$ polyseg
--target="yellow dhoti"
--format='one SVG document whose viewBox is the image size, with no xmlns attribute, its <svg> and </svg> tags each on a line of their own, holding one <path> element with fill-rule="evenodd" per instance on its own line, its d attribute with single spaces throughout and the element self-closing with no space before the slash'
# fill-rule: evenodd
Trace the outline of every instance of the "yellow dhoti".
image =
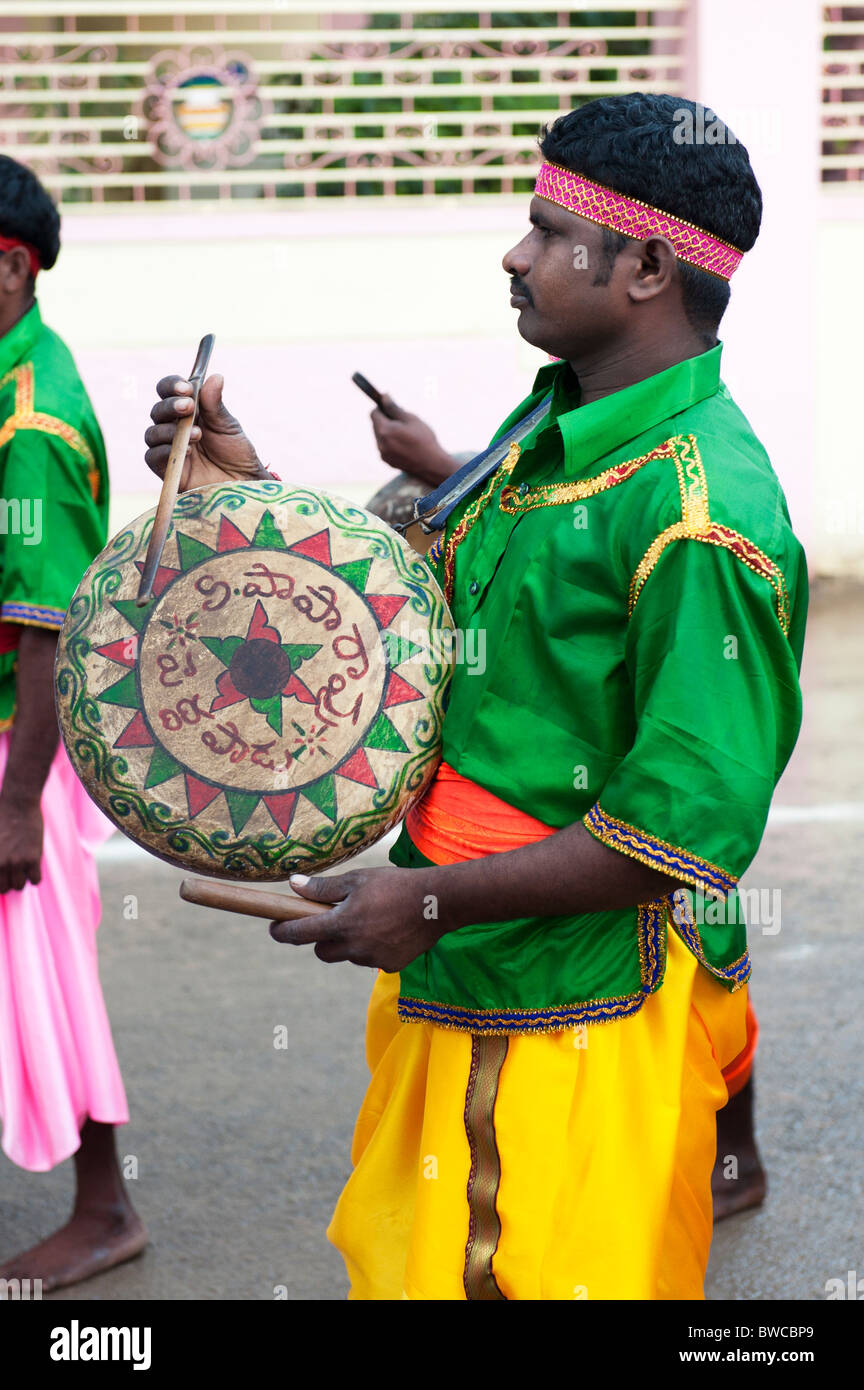
<svg viewBox="0 0 864 1390">
<path fill-rule="evenodd" d="M 429 1024 L 403 1023 L 397 1017 L 398 976 L 379 975 L 370 1001 L 366 1056 L 373 1076 L 356 1126 L 352 1155 L 354 1168 L 327 1233 L 346 1261 L 353 1299 L 701 1299 L 712 1231 L 710 1178 L 715 1152 L 715 1113 L 728 1099 L 721 1070 L 741 1051 L 745 1040 L 746 987 L 733 995 L 707 974 L 670 929 L 665 982 L 634 1016 L 610 1023 L 538 1035 L 483 1038 Z"/>
</svg>

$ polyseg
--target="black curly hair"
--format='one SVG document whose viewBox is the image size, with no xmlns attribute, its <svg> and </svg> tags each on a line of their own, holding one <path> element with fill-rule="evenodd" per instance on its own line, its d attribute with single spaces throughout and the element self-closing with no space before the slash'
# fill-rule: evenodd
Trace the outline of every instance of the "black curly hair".
<svg viewBox="0 0 864 1390">
<path fill-rule="evenodd" d="M 0 235 L 24 241 L 36 249 L 43 269 L 50 269 L 56 262 L 60 247 L 60 215 L 50 195 L 30 169 L 5 155 L 0 155 Z"/>
<path fill-rule="evenodd" d="M 538 144 L 545 159 L 695 224 L 742 251 L 750 250 L 758 237 L 763 200 L 745 148 L 711 110 L 680 96 L 637 92 L 595 99 L 565 114 L 545 128 Z M 689 322 L 700 331 L 715 331 L 729 302 L 729 282 L 679 259 L 683 303 Z M 611 276 L 612 265 L 628 238 L 604 227 L 605 281 Z M 710 132 L 713 143 L 698 139 L 699 132 Z"/>
</svg>

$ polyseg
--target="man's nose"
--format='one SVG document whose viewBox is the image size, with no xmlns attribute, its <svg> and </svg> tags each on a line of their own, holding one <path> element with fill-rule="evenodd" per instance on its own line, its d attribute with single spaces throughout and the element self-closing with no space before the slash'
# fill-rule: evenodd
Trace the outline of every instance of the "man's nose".
<svg viewBox="0 0 864 1390">
<path fill-rule="evenodd" d="M 528 274 L 531 264 L 530 257 L 527 251 L 526 238 L 506 253 L 502 260 L 502 265 L 505 272 L 510 275 L 515 275 L 523 278 Z"/>
</svg>

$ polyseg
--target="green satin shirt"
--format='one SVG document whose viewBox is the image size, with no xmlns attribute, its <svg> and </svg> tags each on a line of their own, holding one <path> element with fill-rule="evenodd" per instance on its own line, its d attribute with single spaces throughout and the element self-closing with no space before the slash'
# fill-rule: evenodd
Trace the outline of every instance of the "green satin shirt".
<svg viewBox="0 0 864 1390">
<path fill-rule="evenodd" d="M 401 973 L 400 1015 L 476 1032 L 533 1032 L 629 1016 L 662 983 L 667 925 L 672 925 L 705 968 L 734 990 L 750 976 L 746 932 L 734 885 L 757 851 L 774 787 L 794 747 L 802 714 L 798 679 L 808 595 L 804 552 L 793 532 L 780 484 L 763 449 L 719 378 L 721 345 L 632 386 L 580 408 L 577 381 L 565 362 L 542 369 L 532 394 L 501 427 L 500 436 L 552 391 L 551 415 L 487 484 L 452 514 L 433 562 L 471 659 L 456 665 L 443 732 L 443 756 L 456 770 L 512 805 L 558 829 L 581 819 L 602 843 L 669 874 L 690 888 L 635 909 L 467 926 L 448 934 Z M 404 830 L 390 857 L 407 866 L 426 863 Z"/>
<path fill-rule="evenodd" d="M 107 534 L 109 492 L 106 456 L 100 428 L 72 357 L 62 340 L 43 323 L 36 303 L 0 341 L 0 731 L 13 722 L 16 689 L 15 668 L 17 643 L 21 624 L 60 629 L 67 606 L 92 559 L 104 546 Z"/>
</svg>

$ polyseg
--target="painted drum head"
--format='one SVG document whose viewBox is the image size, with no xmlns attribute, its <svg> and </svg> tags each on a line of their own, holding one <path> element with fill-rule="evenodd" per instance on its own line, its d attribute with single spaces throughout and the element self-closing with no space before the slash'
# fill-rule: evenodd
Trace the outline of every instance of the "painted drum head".
<svg viewBox="0 0 864 1390">
<path fill-rule="evenodd" d="M 127 836 L 169 863 L 219 877 L 277 881 L 296 871 L 314 872 L 349 858 L 393 828 L 425 790 L 440 759 L 440 732 L 453 648 L 451 615 L 428 566 L 402 539 L 368 512 L 320 493 L 267 481 L 194 490 L 179 498 L 149 605 L 138 609 L 135 601 L 154 512 L 142 515 L 95 559 L 70 604 L 58 646 L 56 681 L 59 724 L 70 759 L 91 797 Z"/>
</svg>

